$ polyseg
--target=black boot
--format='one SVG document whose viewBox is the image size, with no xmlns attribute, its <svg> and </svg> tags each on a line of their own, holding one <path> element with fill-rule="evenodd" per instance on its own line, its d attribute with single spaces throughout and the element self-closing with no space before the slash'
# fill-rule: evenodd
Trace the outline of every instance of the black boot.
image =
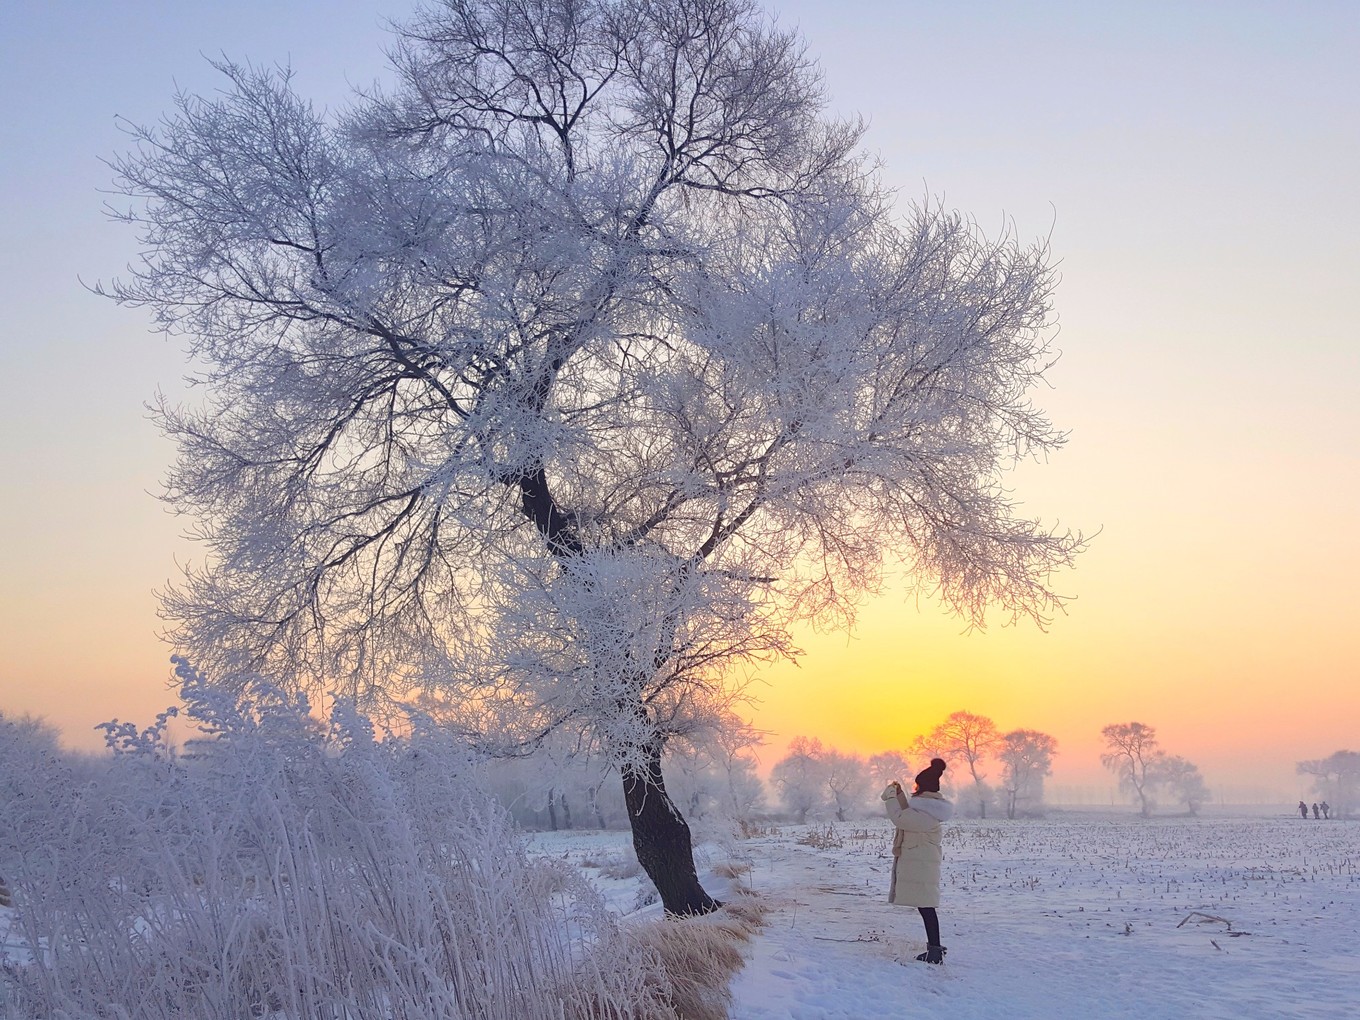
<svg viewBox="0 0 1360 1020">
<path fill-rule="evenodd" d="M 947 948 L 941 945 L 928 944 L 927 951 L 914 957 L 917 961 L 932 964 L 943 964 L 945 956 L 947 952 Z"/>
</svg>

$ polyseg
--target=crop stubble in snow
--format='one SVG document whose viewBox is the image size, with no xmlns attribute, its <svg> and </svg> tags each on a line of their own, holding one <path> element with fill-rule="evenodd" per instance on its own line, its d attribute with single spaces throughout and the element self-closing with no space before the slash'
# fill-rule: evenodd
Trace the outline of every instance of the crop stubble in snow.
<svg viewBox="0 0 1360 1020">
<path fill-rule="evenodd" d="M 1251 818 L 1171 819 L 1073 816 L 1037 821 L 966 821 L 946 826 L 942 926 L 950 957 L 942 969 L 913 962 L 925 941 L 916 911 L 885 905 L 889 827 L 874 821 L 781 829 L 780 833 L 736 846 L 754 865 L 748 881 L 775 906 L 735 986 L 734 1020 L 872 1018 L 1232 1018 L 1339 1018 L 1360 1016 L 1360 823 Z"/>
</svg>

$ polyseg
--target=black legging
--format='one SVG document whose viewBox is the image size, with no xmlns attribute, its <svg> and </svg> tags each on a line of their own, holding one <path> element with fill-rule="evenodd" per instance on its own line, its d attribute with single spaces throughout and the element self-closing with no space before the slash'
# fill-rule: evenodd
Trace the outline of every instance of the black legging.
<svg viewBox="0 0 1360 1020">
<path fill-rule="evenodd" d="M 917 907 L 924 923 L 929 945 L 940 945 L 940 928 L 937 913 L 935 907 Z"/>
</svg>

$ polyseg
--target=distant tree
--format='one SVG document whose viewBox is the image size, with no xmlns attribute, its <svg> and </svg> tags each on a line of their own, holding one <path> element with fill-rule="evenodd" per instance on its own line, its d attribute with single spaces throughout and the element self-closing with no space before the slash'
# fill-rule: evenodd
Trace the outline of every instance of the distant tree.
<svg viewBox="0 0 1360 1020">
<path fill-rule="evenodd" d="M 874 781 L 884 785 L 892 781 L 897 781 L 910 789 L 911 768 L 908 755 L 905 751 L 886 751 L 870 757 L 867 762 L 867 772 Z"/>
<path fill-rule="evenodd" d="M 764 741 L 764 735 L 749 723 L 729 713 L 722 723 L 708 737 L 707 746 L 716 768 L 724 779 L 726 788 L 721 798 L 724 814 L 737 822 L 749 821 L 754 813 L 761 809 L 765 798 L 765 787 L 757 772 L 756 750 Z"/>
<path fill-rule="evenodd" d="M 1328 800 L 1332 817 L 1349 818 L 1360 809 L 1360 753 L 1342 749 L 1323 759 L 1297 762 L 1298 774 L 1311 776 L 1314 791 L 1323 799 Z"/>
<path fill-rule="evenodd" d="M 638 857 L 673 915 L 713 909 L 695 873 L 691 836 L 663 781 L 666 743 L 707 724 L 708 690 L 738 687 L 741 664 L 795 652 L 789 628 L 810 616 L 845 622 L 889 555 L 902 555 L 918 584 L 976 623 L 992 605 L 1012 617 L 1043 617 L 1061 602 L 1049 579 L 1082 545 L 1021 515 L 1003 480 L 1013 463 L 1057 449 L 1064 439 L 1032 402 L 1052 362 L 1052 271 L 1046 246 L 984 239 L 969 220 L 933 205 L 900 212 L 859 149 L 862 124 L 829 119 L 821 75 L 797 34 L 777 26 L 751 0 L 439 0 L 402 27 L 391 50 L 397 78 L 330 115 L 295 93 L 289 73 L 221 62 L 226 87 L 215 97 L 180 96 L 176 113 L 133 134 L 135 149 L 114 165 L 144 252 L 111 293 L 184 341 L 203 385 L 197 406 L 159 408 L 160 424 L 181 446 L 165 497 L 207 543 L 209 557 L 163 598 L 179 647 L 226 687 L 257 673 L 379 705 L 427 685 L 521 718 L 501 731 L 526 744 L 559 727 L 608 756 L 621 776 Z"/>
<path fill-rule="evenodd" d="M 748 823 L 759 813 L 766 809 L 766 786 L 758 772 L 758 762 L 754 755 L 744 754 L 733 757 L 727 766 L 727 787 L 724 800 L 725 808 L 732 820 L 740 824 Z"/>
<path fill-rule="evenodd" d="M 682 806 L 690 819 L 701 819 L 715 814 L 738 821 L 748 817 L 763 795 L 755 769 L 755 760 L 751 750 L 763 740 L 760 732 L 732 712 L 718 715 L 720 724 L 671 742 L 665 761 L 667 773 L 675 778 L 670 788 L 673 799 Z"/>
<path fill-rule="evenodd" d="M 972 779 L 974 794 L 979 807 L 979 816 L 985 818 L 987 803 L 990 798 L 990 790 L 986 785 L 981 763 L 996 751 L 1001 742 L 996 725 L 990 718 L 963 711 L 958 711 L 951 714 L 925 738 L 933 756 L 939 756 L 952 763 L 964 762 Z"/>
<path fill-rule="evenodd" d="M 582 754 L 580 745 L 565 729 L 548 733 L 513 755 L 504 757 L 487 773 L 490 790 L 521 826 L 530 829 L 612 828 L 628 821 L 616 772 L 604 755 Z M 469 714 L 478 710 L 475 704 L 457 704 L 427 695 L 414 700 L 418 715 L 434 726 L 457 733 L 489 729 L 488 720 L 470 720 Z"/>
<path fill-rule="evenodd" d="M 1183 805 L 1191 816 L 1197 815 L 1201 805 L 1208 801 L 1210 794 L 1197 766 L 1180 756 L 1162 756 L 1156 761 L 1154 771 L 1157 780 L 1177 802 Z"/>
<path fill-rule="evenodd" d="M 15 873 L 15 861 L 5 859 L 6 851 L 17 853 L 19 829 L 25 829 L 25 837 L 42 830 L 51 839 L 62 838 L 62 802 L 78 782 L 73 756 L 60 749 L 58 730 L 43 719 L 29 715 L 13 716 L 0 712 L 0 865 L 0 875 Z"/>
<path fill-rule="evenodd" d="M 1018 729 L 1001 736 L 996 756 L 1003 766 L 1003 788 L 1007 818 L 1014 819 L 1023 804 L 1042 804 L 1044 778 L 1052 773 L 1052 758 L 1057 752 L 1057 741 L 1051 736 L 1036 730 Z"/>
<path fill-rule="evenodd" d="M 824 755 L 825 781 L 832 806 L 839 821 L 846 821 L 850 814 L 862 811 L 868 800 L 871 781 L 865 761 L 858 756 L 830 749 Z"/>
<path fill-rule="evenodd" d="M 706 748 L 693 743 L 673 741 L 668 747 L 663 762 L 666 771 L 668 791 L 672 799 L 684 812 L 690 823 L 704 819 L 718 807 L 724 781 L 713 768 L 714 763 Z"/>
<path fill-rule="evenodd" d="M 1101 729 L 1108 750 L 1101 755 L 1102 764 L 1115 775 L 1122 789 L 1136 796 L 1142 817 L 1149 817 L 1155 802 L 1154 795 L 1157 778 L 1157 767 L 1161 754 L 1154 728 L 1138 722 L 1112 724 Z"/>
<path fill-rule="evenodd" d="M 787 755 L 774 765 L 771 772 L 771 783 L 778 792 L 785 807 L 793 813 L 797 822 L 804 823 L 809 814 L 821 810 L 827 803 L 826 767 L 825 760 L 826 750 L 818 739 L 799 736 L 791 740 Z"/>
<path fill-rule="evenodd" d="M 916 737 L 912 742 L 906 759 L 907 773 L 904 777 L 909 787 L 910 781 L 919 770 L 932 759 L 938 757 L 946 757 L 941 734 L 936 729 Z M 952 775 L 947 771 L 941 782 L 947 784 L 952 781 Z"/>
</svg>

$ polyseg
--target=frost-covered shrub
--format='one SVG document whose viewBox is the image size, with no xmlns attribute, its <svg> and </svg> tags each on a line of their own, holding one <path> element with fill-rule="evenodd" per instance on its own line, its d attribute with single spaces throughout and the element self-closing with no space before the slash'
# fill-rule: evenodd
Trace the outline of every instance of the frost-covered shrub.
<svg viewBox="0 0 1360 1020">
<path fill-rule="evenodd" d="M 62 837 L 62 809 L 73 797 L 77 779 L 71 762 L 59 750 L 55 731 L 38 720 L 27 718 L 9 718 L 0 712 L 0 884 L 13 877 L 22 845 L 41 855 L 43 847 Z"/>
<path fill-rule="evenodd" d="M 305 705 L 256 682 L 239 697 L 223 696 L 181 662 L 182 693 L 204 736 L 176 758 L 163 741 L 163 723 L 143 732 L 121 724 L 107 728 L 114 755 L 101 772 L 81 785 L 54 764 L 40 780 L 59 794 L 53 812 L 31 811 L 31 827 L 7 830 L 0 867 L 13 888 L 15 938 L 28 947 L 31 960 L 6 970 L 6 999 L 23 1016 L 207 1020 L 261 1016 L 290 1020 L 572 1017 L 669 1016 L 668 982 L 653 951 L 622 951 L 621 934 L 578 872 L 524 855 L 507 814 L 484 794 L 473 765 L 452 742 L 420 729 L 406 738 L 377 740 L 367 720 L 342 703 L 322 726 Z M 16 810 L 12 781 L 0 810 Z"/>
</svg>

